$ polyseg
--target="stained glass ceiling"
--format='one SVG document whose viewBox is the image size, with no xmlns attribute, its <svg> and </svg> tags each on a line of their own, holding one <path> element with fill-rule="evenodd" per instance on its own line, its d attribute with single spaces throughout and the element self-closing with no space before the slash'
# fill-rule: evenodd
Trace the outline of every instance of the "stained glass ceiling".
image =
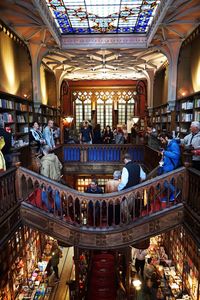
<svg viewBox="0 0 200 300">
<path fill-rule="evenodd" d="M 160 2 L 160 0 L 88 0 L 46 0 L 48 6 L 52 14 L 59 29 L 62 34 L 76 34 L 119 33 L 147 33 Z"/>
</svg>

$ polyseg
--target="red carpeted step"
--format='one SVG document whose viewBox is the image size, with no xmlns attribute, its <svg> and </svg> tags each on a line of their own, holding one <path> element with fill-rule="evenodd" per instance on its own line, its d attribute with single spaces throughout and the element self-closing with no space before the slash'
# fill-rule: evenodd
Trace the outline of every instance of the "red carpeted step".
<svg viewBox="0 0 200 300">
<path fill-rule="evenodd" d="M 112 254 L 106 253 L 103 253 L 99 254 L 95 254 L 92 259 L 93 263 L 92 262 L 91 277 L 89 284 L 88 300 L 115 300 L 116 298 L 116 293 L 115 272 L 115 266 L 114 257 Z"/>
</svg>

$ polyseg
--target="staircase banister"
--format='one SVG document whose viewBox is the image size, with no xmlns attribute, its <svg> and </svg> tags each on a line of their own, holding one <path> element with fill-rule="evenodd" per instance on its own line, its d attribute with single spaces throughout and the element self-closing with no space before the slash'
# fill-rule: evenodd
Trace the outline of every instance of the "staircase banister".
<svg viewBox="0 0 200 300">
<path fill-rule="evenodd" d="M 19 167 L 18 170 L 18 175 L 22 175 L 27 174 L 29 178 L 36 179 L 41 181 L 47 185 L 52 186 L 57 189 L 57 190 L 62 192 L 63 191 L 67 193 L 68 195 L 73 194 L 75 198 L 76 196 L 81 200 L 88 200 L 86 201 L 95 200 L 112 200 L 119 199 L 123 198 L 133 192 L 142 192 L 145 188 L 145 187 L 153 185 L 162 182 L 167 178 L 179 176 L 180 172 L 181 173 L 187 172 L 185 167 L 181 167 L 175 170 L 148 180 L 141 183 L 133 187 L 131 187 L 125 190 L 111 193 L 99 194 L 94 194 L 82 192 L 80 192 L 72 188 L 68 187 L 64 185 L 32 171 L 23 167 Z"/>
<path fill-rule="evenodd" d="M 7 171 L 0 172 L 0 180 L 5 177 L 6 177 L 10 174 L 14 172 L 16 169 L 16 167 L 12 167 L 6 170 Z"/>
</svg>

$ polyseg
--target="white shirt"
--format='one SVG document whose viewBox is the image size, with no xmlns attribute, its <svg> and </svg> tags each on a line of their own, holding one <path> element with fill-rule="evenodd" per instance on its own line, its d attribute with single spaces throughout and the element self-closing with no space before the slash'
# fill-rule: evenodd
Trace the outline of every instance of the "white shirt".
<svg viewBox="0 0 200 300">
<path fill-rule="evenodd" d="M 135 258 L 137 258 L 139 260 L 145 260 L 145 256 L 147 255 L 147 251 L 142 249 L 135 249 L 135 254 L 134 252 Z"/>
</svg>

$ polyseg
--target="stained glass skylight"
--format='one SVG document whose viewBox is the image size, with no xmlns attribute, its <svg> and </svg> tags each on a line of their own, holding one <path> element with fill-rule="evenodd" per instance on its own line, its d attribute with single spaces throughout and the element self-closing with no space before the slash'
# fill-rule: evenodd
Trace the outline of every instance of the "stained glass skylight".
<svg viewBox="0 0 200 300">
<path fill-rule="evenodd" d="M 159 4 L 161 0 L 46 0 L 48 6 L 52 14 L 59 29 L 62 34 L 81 34 L 112 33 L 147 33 Z"/>
</svg>

